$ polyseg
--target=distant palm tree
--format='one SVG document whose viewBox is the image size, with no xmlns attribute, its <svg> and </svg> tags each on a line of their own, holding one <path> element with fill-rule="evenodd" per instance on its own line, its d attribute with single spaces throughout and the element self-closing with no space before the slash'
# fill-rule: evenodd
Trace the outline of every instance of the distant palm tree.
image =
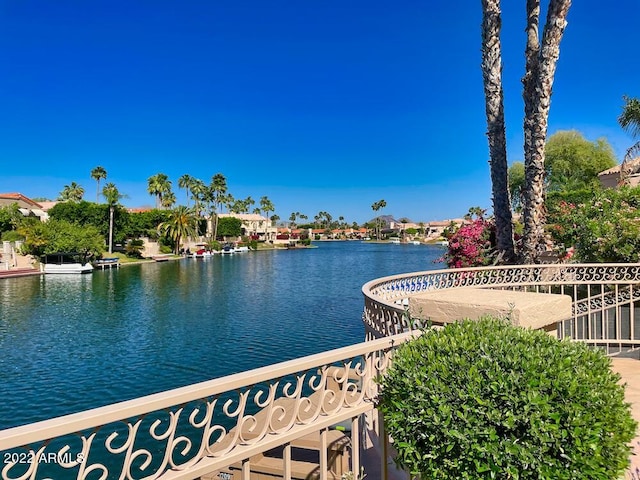
<svg viewBox="0 0 640 480">
<path fill-rule="evenodd" d="M 385 200 L 381 198 L 381 200 L 372 204 L 372 209 L 376 212 L 377 212 L 381 209 L 385 208 L 387 204 Z M 380 217 L 378 216 L 377 215 L 375 223 L 376 227 L 376 237 L 378 241 L 380 238 L 380 234 L 381 226 Z"/>
<path fill-rule="evenodd" d="M 175 194 L 171 191 L 165 193 L 162 197 L 161 203 L 163 208 L 168 209 L 170 209 L 176 202 L 176 198 Z"/>
<path fill-rule="evenodd" d="M 273 212 L 275 207 L 271 201 L 267 196 L 263 196 L 260 200 L 260 204 L 261 210 L 266 213 L 265 214 L 267 218 L 267 222 L 269 223 L 269 212 Z"/>
<path fill-rule="evenodd" d="M 222 205 L 225 203 L 227 195 L 227 184 L 225 176 L 221 173 L 217 173 L 212 178 L 210 186 L 211 194 L 215 209 L 213 231 L 213 239 L 217 239 L 217 233 L 219 220 L 218 216 L 221 211 Z"/>
<path fill-rule="evenodd" d="M 170 192 L 171 192 L 171 182 L 166 174 L 162 173 L 159 173 L 148 178 L 148 193 L 155 196 L 156 202 L 156 208 L 160 208 L 162 205 L 162 198 Z"/>
<path fill-rule="evenodd" d="M 113 249 L 113 236 L 114 218 L 114 214 L 115 208 L 119 201 L 123 196 L 119 192 L 115 184 L 111 183 L 107 183 L 103 188 L 102 193 L 106 201 L 109 206 L 109 228 L 108 249 L 108 253 L 112 253 Z"/>
<path fill-rule="evenodd" d="M 194 208 L 195 212 L 198 216 L 202 214 L 202 205 L 205 200 L 205 196 L 207 192 L 207 187 L 201 179 L 194 178 L 190 187 L 193 199 L 194 199 Z"/>
<path fill-rule="evenodd" d="M 175 254 L 179 252 L 181 240 L 191 237 L 197 236 L 197 224 L 198 218 L 194 210 L 183 206 L 178 206 L 170 212 L 169 218 L 158 226 L 158 231 L 173 240 L 175 244 Z"/>
<path fill-rule="evenodd" d="M 188 208 L 189 206 L 190 194 L 190 191 L 194 178 L 187 174 L 183 174 L 178 180 L 178 184 L 179 188 L 184 188 L 186 192 L 187 206 Z"/>
<path fill-rule="evenodd" d="M 82 199 L 85 191 L 84 188 L 75 182 L 71 182 L 71 185 L 65 185 L 61 193 L 60 192 L 59 200 L 61 201 L 80 202 Z"/>
<path fill-rule="evenodd" d="M 96 203 L 99 203 L 100 185 L 100 179 L 107 179 L 107 172 L 102 166 L 98 166 L 91 170 L 91 178 L 97 181 L 96 199 Z"/>
<path fill-rule="evenodd" d="M 253 200 L 251 196 L 249 196 L 244 200 L 243 201 L 243 205 L 244 207 L 242 212 L 240 213 L 248 213 L 248 212 L 253 205 L 255 205 L 255 200 Z"/>
<path fill-rule="evenodd" d="M 621 114 L 618 119 L 618 121 L 622 128 L 636 138 L 640 135 L 640 100 L 636 98 L 632 98 L 624 96 L 625 105 Z M 637 142 L 627 150 L 621 168 L 620 179 L 619 184 L 627 184 L 631 173 L 631 165 L 630 161 L 640 152 L 640 142 Z"/>
</svg>

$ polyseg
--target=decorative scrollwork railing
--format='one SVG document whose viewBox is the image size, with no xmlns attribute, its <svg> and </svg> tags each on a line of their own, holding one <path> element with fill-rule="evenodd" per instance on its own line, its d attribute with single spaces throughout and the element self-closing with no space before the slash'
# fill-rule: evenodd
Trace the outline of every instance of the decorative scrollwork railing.
<svg viewBox="0 0 640 480">
<path fill-rule="evenodd" d="M 192 479 L 237 465 L 251 472 L 252 457 L 284 445 L 295 445 L 296 440 L 318 432 L 321 444 L 327 446 L 326 435 L 330 426 L 343 421 L 353 422 L 351 441 L 357 445 L 360 416 L 373 410 L 378 388 L 375 379 L 387 369 L 393 349 L 412 335 L 405 334 L 372 342 L 367 342 L 141 398 L 41 422 L 0 431 L 0 453 L 3 459 L 0 475 L 3 480 L 62 479 Z M 340 478 L 326 474 L 330 465 L 321 453 L 318 478 Z M 353 449 L 350 464 L 359 472 L 358 449 Z M 282 469 L 290 468 L 291 458 L 284 455 Z M 216 478 L 232 478 L 227 473 Z"/>
<path fill-rule="evenodd" d="M 547 264 L 539 265 L 486 267 L 429 271 L 405 274 L 376 279 L 363 286 L 365 305 L 363 317 L 368 338 L 378 338 L 425 326 L 428 318 L 410 318 L 405 307 L 412 297 L 431 291 L 469 287 L 480 288 L 505 289 L 569 295 L 572 299 L 572 316 L 562 321 L 558 328 L 559 335 L 606 348 L 612 352 L 640 346 L 640 275 L 640 264 Z"/>
</svg>

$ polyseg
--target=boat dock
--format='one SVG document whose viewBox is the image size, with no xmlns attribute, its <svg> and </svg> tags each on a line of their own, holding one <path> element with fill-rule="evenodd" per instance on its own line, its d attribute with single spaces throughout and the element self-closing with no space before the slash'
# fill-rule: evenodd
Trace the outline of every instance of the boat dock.
<svg viewBox="0 0 640 480">
<path fill-rule="evenodd" d="M 97 260 L 93 263 L 94 268 L 99 268 L 103 270 L 105 269 L 118 268 L 120 267 L 120 263 L 119 258 L 115 257 L 111 258 L 105 258 Z"/>
</svg>

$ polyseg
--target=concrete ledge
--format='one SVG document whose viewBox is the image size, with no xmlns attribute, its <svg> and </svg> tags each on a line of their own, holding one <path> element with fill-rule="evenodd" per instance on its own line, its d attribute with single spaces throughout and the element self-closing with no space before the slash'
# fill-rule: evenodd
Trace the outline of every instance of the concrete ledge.
<svg viewBox="0 0 640 480">
<path fill-rule="evenodd" d="M 424 293 L 411 297 L 409 301 L 409 313 L 413 318 L 429 319 L 435 324 L 442 324 L 451 323 L 466 318 L 474 320 L 486 315 L 502 317 L 509 314 L 514 324 L 519 326 L 550 331 L 554 329 L 557 322 L 572 317 L 572 301 L 570 296 L 565 295 L 473 288 L 457 288 Z"/>
</svg>

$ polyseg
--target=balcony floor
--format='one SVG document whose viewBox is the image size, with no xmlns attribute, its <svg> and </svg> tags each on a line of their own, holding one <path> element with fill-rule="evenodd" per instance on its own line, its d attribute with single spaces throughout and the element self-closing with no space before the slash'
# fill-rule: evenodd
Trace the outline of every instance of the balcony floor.
<svg viewBox="0 0 640 480">
<path fill-rule="evenodd" d="M 613 358 L 613 370 L 620 374 L 624 383 L 626 383 L 626 390 L 625 395 L 626 399 L 632 406 L 632 414 L 636 421 L 640 424 L 640 361 L 633 358 Z M 640 431 L 633 442 L 634 448 L 634 454 L 631 459 L 631 465 L 625 476 L 625 479 L 634 480 L 640 480 Z"/>
</svg>

